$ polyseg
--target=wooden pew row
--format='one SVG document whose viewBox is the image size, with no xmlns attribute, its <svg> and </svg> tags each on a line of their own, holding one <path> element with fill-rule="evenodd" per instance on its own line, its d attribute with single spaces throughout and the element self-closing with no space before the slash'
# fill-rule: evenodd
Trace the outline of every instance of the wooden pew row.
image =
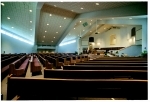
<svg viewBox="0 0 150 102">
<path fill-rule="evenodd" d="M 147 66 L 147 63 L 123 63 L 125 62 L 119 63 L 113 63 L 109 62 L 107 63 L 76 63 L 76 65 L 106 65 L 119 66 Z"/>
<path fill-rule="evenodd" d="M 115 66 L 109 65 L 94 65 L 96 66 L 92 65 L 68 65 L 70 66 L 65 65 L 64 67 L 63 65 L 63 69 L 66 70 L 146 70 L 149 68 L 146 66 L 117 66 L 113 65 Z"/>
<path fill-rule="evenodd" d="M 121 62 L 128 63 L 147 63 L 147 61 L 133 61 L 135 60 L 131 61 L 127 61 L 121 60 L 123 61 L 119 60 L 121 61 L 109 61 L 105 60 L 107 61 L 84 61 L 84 63 L 109 63 L 107 62 L 116 63 L 123 63 Z"/>
<path fill-rule="evenodd" d="M 9 58 L 1 61 L 1 82 L 9 73 L 9 65 L 15 61 L 19 59 L 19 57 L 18 56 L 14 56 L 14 57 Z"/>
<path fill-rule="evenodd" d="M 35 78 L 30 78 L 14 77 L 10 77 L 9 79 L 8 77 L 7 94 L 7 100 L 10 100 L 17 95 L 19 95 L 21 99 L 19 100 L 46 100 L 63 99 L 67 99 L 70 97 L 90 97 L 109 98 L 126 98 L 129 100 L 135 100 L 139 99 L 146 100 L 149 98 L 147 97 L 148 91 L 147 84 L 148 80 L 129 80 L 109 79 L 66 79 L 42 78 L 41 79 Z"/>
<path fill-rule="evenodd" d="M 145 58 L 134 58 L 126 57 L 128 58 L 124 57 L 125 58 L 121 57 L 111 57 L 107 58 L 102 58 L 91 60 L 89 61 L 123 61 L 121 60 L 128 61 L 147 61 L 147 59 Z"/>
<path fill-rule="evenodd" d="M 40 63 L 37 57 L 37 55 L 36 57 L 35 55 L 31 57 L 31 71 L 32 73 L 41 71 L 42 68 Z"/>
<path fill-rule="evenodd" d="M 105 79 L 118 78 L 137 79 L 143 79 L 147 80 L 147 76 L 148 74 L 146 73 L 149 73 L 145 70 L 58 70 L 44 69 L 44 78 L 65 78 L 69 79 L 67 78 L 72 79 L 70 78 L 75 79 Z"/>
<path fill-rule="evenodd" d="M 12 74 L 14 75 L 12 76 L 21 77 L 25 77 L 29 62 L 29 60 L 28 56 L 25 55 L 19 59 L 18 60 L 14 62 L 9 65 L 9 72 L 10 70 L 9 75 Z"/>
<path fill-rule="evenodd" d="M 44 68 L 46 66 L 46 62 L 45 57 L 44 59 L 41 55 L 37 54 L 38 59 L 39 59 L 43 66 Z"/>
</svg>

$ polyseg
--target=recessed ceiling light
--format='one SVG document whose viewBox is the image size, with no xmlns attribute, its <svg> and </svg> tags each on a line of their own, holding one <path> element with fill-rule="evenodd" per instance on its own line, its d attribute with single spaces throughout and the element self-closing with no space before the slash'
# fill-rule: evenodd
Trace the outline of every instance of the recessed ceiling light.
<svg viewBox="0 0 150 102">
<path fill-rule="evenodd" d="M 82 22 L 81 20 L 80 22 Z"/>
<path fill-rule="evenodd" d="M 72 10 L 71 10 L 72 12 L 74 11 Z"/>
<path fill-rule="evenodd" d="M 131 19 L 133 18 L 128 18 Z"/>
<path fill-rule="evenodd" d="M 7 19 L 10 19 L 10 17 L 7 17 Z"/>
<path fill-rule="evenodd" d="M 42 42 L 44 42 L 43 40 Z"/>
<path fill-rule="evenodd" d="M 96 5 L 99 5 L 99 3 L 96 3 Z"/>
<path fill-rule="evenodd" d="M 66 19 L 66 17 L 63 18 Z"/>
<path fill-rule="evenodd" d="M 47 32 L 46 30 L 45 32 Z"/>
<path fill-rule="evenodd" d="M 74 29 L 75 29 L 75 28 L 74 27 Z"/>
<path fill-rule="evenodd" d="M 51 42 L 53 42 L 52 40 Z"/>
<path fill-rule="evenodd" d="M 70 35 L 70 34 L 69 33 L 69 35 Z"/>
<path fill-rule="evenodd" d="M 82 7 L 81 9 L 83 9 Z"/>
<path fill-rule="evenodd" d="M 32 21 L 29 22 L 32 23 Z"/>
<path fill-rule="evenodd" d="M 55 38 L 55 37 L 54 36 L 54 38 Z"/>
<path fill-rule="evenodd" d="M 31 28 L 30 30 L 32 30 Z"/>
<path fill-rule="evenodd" d="M 55 7 L 57 6 L 55 5 L 54 5 Z"/>
<path fill-rule="evenodd" d="M 84 30 L 83 29 L 83 31 L 84 31 Z"/>
<path fill-rule="evenodd" d="M 104 29 L 106 29 L 105 27 Z"/>
<path fill-rule="evenodd" d="M 1 3 L 2 6 L 4 6 L 4 3 Z"/>
<path fill-rule="evenodd" d="M 90 24 L 91 26 L 91 23 Z"/>
<path fill-rule="evenodd" d="M 32 10 L 28 10 L 31 12 L 32 12 Z"/>
<path fill-rule="evenodd" d="M 57 31 L 56 33 L 58 33 Z"/>
<path fill-rule="evenodd" d="M 44 38 L 46 37 L 44 36 L 43 36 Z"/>
<path fill-rule="evenodd" d="M 101 18 L 100 20 L 102 20 Z"/>
<path fill-rule="evenodd" d="M 91 19 L 91 21 L 92 21 L 92 20 Z"/>
<path fill-rule="evenodd" d="M 60 27 L 61 27 L 61 26 L 60 25 Z"/>
<path fill-rule="evenodd" d="M 124 26 L 123 24 L 122 26 Z"/>
<path fill-rule="evenodd" d="M 31 34 L 30 36 L 32 36 Z"/>
<path fill-rule="evenodd" d="M 15 27 L 10 27 L 13 28 Z"/>
<path fill-rule="evenodd" d="M 51 16 L 52 16 L 52 14 L 48 15 Z"/>
<path fill-rule="evenodd" d="M 114 19 L 113 17 L 112 19 Z"/>
<path fill-rule="evenodd" d="M 47 25 L 49 25 L 48 23 Z"/>
<path fill-rule="evenodd" d="M 91 30 L 90 32 L 92 32 Z"/>
</svg>

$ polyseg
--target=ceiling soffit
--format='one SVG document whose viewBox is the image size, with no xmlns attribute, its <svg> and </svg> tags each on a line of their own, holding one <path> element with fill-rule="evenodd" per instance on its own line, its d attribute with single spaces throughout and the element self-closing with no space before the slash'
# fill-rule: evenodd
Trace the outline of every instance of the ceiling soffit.
<svg viewBox="0 0 150 102">
<path fill-rule="evenodd" d="M 63 9 L 56 7 L 50 5 L 44 4 L 41 10 L 40 17 L 38 33 L 37 39 L 37 44 L 41 45 L 42 44 L 52 45 L 55 46 L 61 37 L 62 35 L 70 24 L 76 15 L 76 13 Z M 45 38 L 42 37 L 45 36 Z M 41 41 L 45 40 L 44 41 L 44 42 Z M 50 25 L 47 25 L 48 24 Z M 56 33 L 57 32 L 59 33 Z"/>
</svg>

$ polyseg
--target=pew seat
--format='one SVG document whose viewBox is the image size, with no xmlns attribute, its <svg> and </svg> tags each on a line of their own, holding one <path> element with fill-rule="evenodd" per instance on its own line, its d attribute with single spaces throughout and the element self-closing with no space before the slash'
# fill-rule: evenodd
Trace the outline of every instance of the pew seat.
<svg viewBox="0 0 150 102">
<path fill-rule="evenodd" d="M 9 79 L 8 77 L 7 100 L 11 100 L 13 98 L 17 95 L 18 95 L 21 97 L 23 97 L 22 100 L 32 100 L 30 99 L 39 100 L 49 100 L 65 98 L 70 97 L 92 97 L 111 98 L 127 98 L 127 100 L 147 100 L 148 98 L 148 88 L 147 86 L 148 80 L 135 80 L 131 79 L 129 80 L 109 79 L 66 79 L 60 78 L 62 79 L 56 78 L 32 78 L 14 77 L 10 77 Z"/>
</svg>

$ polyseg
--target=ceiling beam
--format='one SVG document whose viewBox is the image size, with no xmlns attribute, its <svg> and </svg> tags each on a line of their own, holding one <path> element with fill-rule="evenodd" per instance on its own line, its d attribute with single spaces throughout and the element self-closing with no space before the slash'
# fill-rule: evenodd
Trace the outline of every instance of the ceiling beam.
<svg viewBox="0 0 150 102">
<path fill-rule="evenodd" d="M 34 45 L 38 44 L 37 43 L 37 39 L 38 29 L 39 25 L 38 27 L 40 18 L 40 13 L 41 9 L 44 4 L 44 2 L 38 2 L 37 5 L 36 11 L 36 15 L 35 28 L 35 38 Z"/>
</svg>

